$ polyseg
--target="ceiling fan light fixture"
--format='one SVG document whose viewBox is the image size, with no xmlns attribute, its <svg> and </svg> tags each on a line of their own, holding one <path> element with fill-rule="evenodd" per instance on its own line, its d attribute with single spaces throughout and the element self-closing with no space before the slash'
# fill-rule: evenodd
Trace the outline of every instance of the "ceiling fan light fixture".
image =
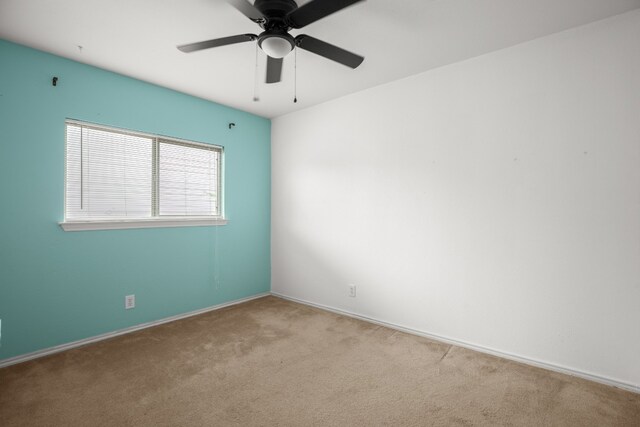
<svg viewBox="0 0 640 427">
<path fill-rule="evenodd" d="M 294 42 L 292 38 L 281 35 L 266 35 L 260 38 L 258 42 L 261 49 L 269 56 L 276 59 L 284 58 L 287 55 L 294 49 Z"/>
<path fill-rule="evenodd" d="M 281 81 L 283 60 L 291 51 L 298 48 L 315 54 L 335 62 L 355 69 L 364 61 L 363 57 L 331 44 L 305 34 L 298 34 L 295 38 L 288 32 L 293 29 L 300 29 L 362 0 L 306 0 L 302 6 L 298 6 L 297 0 L 225 0 L 254 23 L 264 30 L 261 34 L 242 34 L 180 45 L 176 47 L 181 51 L 187 53 L 234 44 L 257 41 L 256 52 L 259 46 L 267 56 L 266 73 L 265 83 L 276 83 Z"/>
</svg>

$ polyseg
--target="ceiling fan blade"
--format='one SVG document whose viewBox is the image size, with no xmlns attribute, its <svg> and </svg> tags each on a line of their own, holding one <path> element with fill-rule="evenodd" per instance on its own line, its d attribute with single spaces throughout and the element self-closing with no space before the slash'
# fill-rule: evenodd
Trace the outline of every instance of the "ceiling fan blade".
<svg viewBox="0 0 640 427">
<path fill-rule="evenodd" d="M 265 20 L 264 15 L 256 8 L 250 3 L 246 0 L 227 0 L 229 4 L 235 8 L 251 20 L 255 22 L 260 22 Z"/>
<path fill-rule="evenodd" d="M 364 0 L 313 0 L 296 9 L 287 15 L 287 21 L 292 28 L 298 29 L 327 16 L 335 12 L 345 8 L 353 4 Z"/>
<path fill-rule="evenodd" d="M 241 34 L 243 35 L 238 35 L 215 39 L 193 43 L 177 46 L 178 49 L 183 52 L 188 53 L 205 49 L 217 47 L 226 45 L 239 43 L 251 41 L 257 39 L 257 36 L 253 34 Z"/>
<path fill-rule="evenodd" d="M 323 41 L 307 35 L 300 35 L 295 38 L 298 47 L 329 59 L 355 69 L 363 62 L 364 57 L 355 54 Z"/>
<path fill-rule="evenodd" d="M 267 56 L 266 79 L 266 83 L 276 83 L 281 81 L 281 74 L 283 61 L 283 57 L 278 59 Z"/>
</svg>

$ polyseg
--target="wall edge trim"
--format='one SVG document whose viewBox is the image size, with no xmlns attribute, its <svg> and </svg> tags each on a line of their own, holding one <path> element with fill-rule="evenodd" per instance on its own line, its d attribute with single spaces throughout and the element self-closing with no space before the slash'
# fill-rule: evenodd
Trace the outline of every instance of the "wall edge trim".
<svg viewBox="0 0 640 427">
<path fill-rule="evenodd" d="M 271 295 L 286 300 L 298 303 L 353 318 L 379 325 L 410 334 L 453 345 L 513 361 L 559 373 L 568 375 L 640 394 L 640 385 L 633 384 L 571 368 L 522 356 L 447 337 L 412 328 L 362 315 L 346 310 L 340 309 L 271 291 Z"/>
<path fill-rule="evenodd" d="M 10 366 L 50 355 L 83 346 L 101 341 L 155 326 L 198 315 L 261 298 L 269 296 L 271 292 L 266 292 L 207 307 L 176 315 L 144 323 L 78 340 L 20 355 L 4 359 L 0 359 L 0 369 Z"/>
</svg>

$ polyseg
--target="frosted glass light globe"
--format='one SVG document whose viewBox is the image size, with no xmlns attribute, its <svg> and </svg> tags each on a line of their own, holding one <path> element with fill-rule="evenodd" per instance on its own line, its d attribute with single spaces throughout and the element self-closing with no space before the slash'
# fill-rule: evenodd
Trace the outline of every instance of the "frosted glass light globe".
<svg viewBox="0 0 640 427">
<path fill-rule="evenodd" d="M 285 57 L 293 48 L 293 47 L 290 41 L 284 38 L 276 36 L 266 37 L 263 41 L 262 39 L 260 46 L 263 51 L 269 56 L 277 59 Z"/>
</svg>

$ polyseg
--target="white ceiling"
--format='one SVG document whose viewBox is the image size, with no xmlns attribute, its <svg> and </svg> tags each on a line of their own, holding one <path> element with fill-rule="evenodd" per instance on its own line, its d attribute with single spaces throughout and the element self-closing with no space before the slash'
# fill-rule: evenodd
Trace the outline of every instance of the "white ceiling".
<svg viewBox="0 0 640 427">
<path fill-rule="evenodd" d="M 305 33 L 365 56 L 364 62 L 356 71 L 302 50 L 298 51 L 297 85 L 298 103 L 293 104 L 293 54 L 285 59 L 282 83 L 270 85 L 264 83 L 265 55 L 260 51 L 258 66 L 260 101 L 254 102 L 255 43 L 243 43 L 187 54 L 178 51 L 175 45 L 244 33 L 260 33 L 260 28 L 222 0 L 0 0 L 0 37 L 12 41 L 267 117 L 271 118 L 377 85 L 631 10 L 640 7 L 640 0 L 372 0 L 357 4 L 297 31 L 292 31 L 293 35 Z"/>
</svg>

